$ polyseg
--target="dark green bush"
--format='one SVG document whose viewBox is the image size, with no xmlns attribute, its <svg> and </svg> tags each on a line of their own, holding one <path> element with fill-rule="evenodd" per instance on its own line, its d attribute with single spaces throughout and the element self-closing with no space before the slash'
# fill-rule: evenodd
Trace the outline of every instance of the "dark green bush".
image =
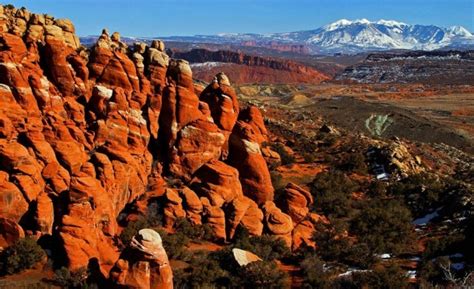
<svg viewBox="0 0 474 289">
<path fill-rule="evenodd" d="M 351 226 L 351 232 L 357 236 L 359 241 L 367 244 L 372 252 L 377 254 L 388 253 L 399 253 L 406 249 L 409 244 L 414 240 L 413 235 L 413 227 L 411 223 L 412 219 L 410 211 L 398 200 L 375 200 L 368 203 L 364 209 L 353 219 Z"/>
<path fill-rule="evenodd" d="M 249 236 L 248 232 L 243 227 L 239 227 L 235 235 L 233 247 L 241 249 L 250 251 L 258 256 L 264 260 L 268 261 L 285 258 L 291 254 L 290 250 L 284 241 L 274 236 L 267 235 L 257 236 Z"/>
<path fill-rule="evenodd" d="M 224 287 L 224 288 L 230 284 L 230 273 L 222 269 L 218 260 L 208 256 L 205 252 L 197 252 L 192 255 L 192 259 L 189 262 L 189 266 L 183 269 L 174 270 L 173 274 L 174 276 L 174 282 L 175 288 L 217 288 Z"/>
<path fill-rule="evenodd" d="M 406 203 L 410 209 L 414 217 L 418 218 L 424 215 L 440 205 L 440 202 L 447 188 L 444 182 L 437 177 L 424 173 L 423 174 L 413 175 L 406 178 L 389 186 L 388 189 L 389 194 L 403 197 Z"/>
<path fill-rule="evenodd" d="M 288 153 L 285 148 L 283 144 L 279 143 L 273 143 L 272 145 L 272 149 L 280 155 L 281 160 L 281 164 L 284 165 L 291 164 L 295 162 L 295 160 L 294 156 Z"/>
<path fill-rule="evenodd" d="M 356 152 L 351 152 L 345 155 L 340 162 L 339 166 L 338 166 L 340 170 L 347 172 L 354 172 L 365 175 L 368 174 L 368 169 L 367 165 L 365 161 L 365 157 L 363 153 L 359 151 L 354 151 Z"/>
<path fill-rule="evenodd" d="M 404 272 L 397 266 L 391 266 L 387 268 L 380 268 L 367 272 L 354 272 L 351 277 L 352 281 L 351 283 L 357 288 L 385 289 L 398 289 L 409 288 L 409 284 Z"/>
<path fill-rule="evenodd" d="M 77 270 L 72 272 L 66 267 L 63 267 L 55 271 L 53 282 L 62 288 L 79 289 L 83 289 L 88 288 L 87 280 L 88 276 L 87 268 L 81 268 Z"/>
<path fill-rule="evenodd" d="M 188 238 L 192 240 L 213 240 L 214 236 L 212 229 L 208 224 L 200 225 L 194 225 L 188 220 L 184 218 L 179 218 L 175 223 L 174 228 L 176 232 L 182 234 Z"/>
<path fill-rule="evenodd" d="M 232 285 L 238 288 L 289 288 L 290 286 L 289 278 L 287 274 L 279 269 L 274 261 L 257 261 L 249 264 L 245 266 L 241 267 L 237 270 L 237 274 Z"/>
<path fill-rule="evenodd" d="M 329 172 L 323 172 L 317 175 L 311 184 L 311 192 L 314 197 L 315 201 L 313 205 L 317 212 L 321 212 L 328 216 L 344 217 L 349 215 L 351 206 L 352 193 L 358 189 L 358 186 L 343 173 L 339 171 L 331 171 Z"/>
<path fill-rule="evenodd" d="M 33 238 L 27 237 L 17 241 L 11 246 L 7 247 L 5 250 L 0 253 L 0 262 L 1 274 L 11 274 L 19 272 L 23 270 L 31 268 L 40 261 L 46 256 L 44 251 L 37 243 Z"/>
<path fill-rule="evenodd" d="M 303 280 L 303 287 L 306 288 L 322 289 L 329 288 L 331 283 L 330 278 L 330 272 L 324 268 L 324 262 L 315 255 L 313 254 L 308 256 L 300 263 Z"/>
</svg>

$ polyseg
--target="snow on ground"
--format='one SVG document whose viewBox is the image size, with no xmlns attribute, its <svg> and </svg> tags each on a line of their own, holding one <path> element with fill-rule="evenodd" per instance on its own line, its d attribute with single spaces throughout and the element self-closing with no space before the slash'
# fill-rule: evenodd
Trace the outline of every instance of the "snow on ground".
<svg viewBox="0 0 474 289">
<path fill-rule="evenodd" d="M 407 271 L 406 275 L 408 278 L 409 279 L 416 279 L 417 273 L 417 271 L 415 270 L 410 270 L 408 271 Z"/>
<path fill-rule="evenodd" d="M 433 212 L 426 215 L 420 218 L 414 220 L 413 223 L 415 225 L 421 226 L 425 225 L 435 218 L 439 216 L 439 212 L 441 209 L 440 207 Z"/>
<path fill-rule="evenodd" d="M 465 266 L 464 262 L 460 262 L 458 263 L 453 263 L 451 264 L 451 268 L 452 268 L 457 271 L 463 270 Z"/>
<path fill-rule="evenodd" d="M 349 268 L 346 272 L 339 274 L 338 277 L 346 277 L 352 275 L 354 273 L 360 273 L 369 272 L 372 270 L 366 270 L 354 268 Z"/>
</svg>

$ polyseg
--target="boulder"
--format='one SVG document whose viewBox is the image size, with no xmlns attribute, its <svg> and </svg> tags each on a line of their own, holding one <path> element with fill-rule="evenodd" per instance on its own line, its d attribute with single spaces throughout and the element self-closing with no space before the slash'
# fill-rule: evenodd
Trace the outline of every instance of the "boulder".
<svg viewBox="0 0 474 289">
<path fill-rule="evenodd" d="M 14 244 L 14 243 L 20 239 L 25 237 L 25 235 L 24 231 L 20 225 L 16 222 L 10 219 L 0 217 L 0 247 L 4 248 Z"/>
<path fill-rule="evenodd" d="M 270 234 L 274 235 L 284 240 L 288 247 L 291 248 L 292 246 L 292 231 L 294 227 L 291 217 L 284 213 L 271 201 L 266 201 L 262 207 L 264 214 L 265 225 L 267 230 Z"/>
<path fill-rule="evenodd" d="M 243 267 L 253 262 L 260 261 L 262 261 L 262 259 L 256 255 L 251 252 L 237 248 L 233 248 L 232 251 L 234 258 L 238 264 L 239 266 Z"/>
<path fill-rule="evenodd" d="M 281 200 L 281 205 L 282 211 L 289 215 L 292 219 L 294 223 L 298 223 L 304 219 L 305 219 L 309 211 L 309 207 L 313 202 L 313 198 L 310 192 L 300 187 L 293 183 L 288 183 L 284 190 Z"/>
<path fill-rule="evenodd" d="M 222 207 L 225 204 L 229 203 L 236 198 L 243 196 L 242 189 L 240 184 L 238 171 L 234 168 L 220 161 L 214 160 L 203 165 L 194 175 L 191 184 L 192 187 L 199 196 L 207 198 L 212 206 Z"/>
<path fill-rule="evenodd" d="M 149 289 L 153 288 L 166 289 L 173 289 L 173 275 L 166 251 L 163 247 L 160 235 L 155 231 L 151 229 L 141 229 L 132 239 L 130 245 L 122 253 L 120 257 L 116 262 L 110 272 L 110 281 L 118 288 L 126 288 Z"/>
</svg>

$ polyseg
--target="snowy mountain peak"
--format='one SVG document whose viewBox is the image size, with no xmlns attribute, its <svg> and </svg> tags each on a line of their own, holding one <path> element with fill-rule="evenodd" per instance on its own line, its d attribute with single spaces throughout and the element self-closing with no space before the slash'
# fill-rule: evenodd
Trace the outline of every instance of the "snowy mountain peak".
<svg viewBox="0 0 474 289">
<path fill-rule="evenodd" d="M 451 34 L 452 34 L 456 36 L 467 37 L 473 37 L 473 34 L 467 30 L 467 29 L 462 26 L 452 26 L 447 29 Z"/>
<path fill-rule="evenodd" d="M 400 22 L 393 20 L 388 20 L 380 19 L 379 21 L 375 22 L 376 24 L 383 25 L 391 27 L 397 27 L 408 26 L 408 24 L 401 22 Z"/>
</svg>

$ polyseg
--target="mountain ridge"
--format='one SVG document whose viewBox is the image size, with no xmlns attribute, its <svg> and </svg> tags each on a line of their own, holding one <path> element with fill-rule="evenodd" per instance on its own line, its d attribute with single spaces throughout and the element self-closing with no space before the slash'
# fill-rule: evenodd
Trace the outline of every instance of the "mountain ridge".
<svg viewBox="0 0 474 289">
<path fill-rule="evenodd" d="M 457 47 L 474 46 L 474 34 L 462 26 L 443 27 L 432 25 L 409 24 L 398 21 L 381 19 L 373 22 L 364 18 L 355 20 L 341 19 L 315 29 L 291 32 L 262 34 L 254 33 L 222 33 L 214 35 L 177 36 L 159 37 L 163 40 L 198 43 L 238 44 L 248 46 L 270 47 L 276 43 L 285 44 L 295 44 L 307 46 L 310 54 L 325 53 L 354 53 L 396 49 L 419 50 L 431 50 L 442 49 L 446 47 Z M 146 37 L 136 39 L 144 40 L 149 39 Z"/>
</svg>

